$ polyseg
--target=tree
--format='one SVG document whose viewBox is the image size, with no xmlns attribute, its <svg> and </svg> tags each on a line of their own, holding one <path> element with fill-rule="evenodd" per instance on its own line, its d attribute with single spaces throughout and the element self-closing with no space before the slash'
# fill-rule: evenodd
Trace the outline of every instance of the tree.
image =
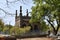
<svg viewBox="0 0 60 40">
<path fill-rule="evenodd" d="M 4 29 L 3 30 L 8 32 L 9 33 L 10 33 L 10 29 L 13 27 L 15 26 L 13 26 L 9 24 L 10 25 L 6 24 L 5 26 L 4 24 Z"/>
<path fill-rule="evenodd" d="M 3 31 L 4 23 L 0 18 L 0 31 Z"/>
<path fill-rule="evenodd" d="M 5 26 L 4 25 L 3 31 L 5 34 L 9 34 L 9 28 Z"/>
<path fill-rule="evenodd" d="M 40 21 L 45 20 L 47 21 L 50 26 L 51 24 L 52 29 L 53 27 L 54 35 L 56 35 L 60 26 L 60 0 L 33 0 L 33 1 L 35 5 L 35 6 L 32 7 L 32 13 L 31 11 L 32 19 L 31 17 L 32 22 L 36 22 Z M 57 24 L 57 26 L 55 30 L 55 25 L 56 25 Z M 56 22 L 56 23 L 55 23 L 55 22 Z"/>
</svg>

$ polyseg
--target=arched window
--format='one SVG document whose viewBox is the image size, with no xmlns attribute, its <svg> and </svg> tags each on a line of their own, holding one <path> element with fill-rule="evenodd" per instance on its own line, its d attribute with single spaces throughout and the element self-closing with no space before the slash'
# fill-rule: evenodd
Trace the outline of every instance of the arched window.
<svg viewBox="0 0 60 40">
<path fill-rule="evenodd" d="M 27 25 L 25 24 L 24 22 L 22 25 L 23 27 Z"/>
<path fill-rule="evenodd" d="M 34 30 L 37 31 L 38 31 L 38 26 L 36 25 L 34 25 Z"/>
</svg>

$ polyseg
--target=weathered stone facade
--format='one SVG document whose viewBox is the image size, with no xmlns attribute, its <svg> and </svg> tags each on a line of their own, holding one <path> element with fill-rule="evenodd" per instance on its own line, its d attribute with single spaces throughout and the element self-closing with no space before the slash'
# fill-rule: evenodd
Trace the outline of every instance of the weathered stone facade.
<svg viewBox="0 0 60 40">
<path fill-rule="evenodd" d="M 31 18 L 32 17 L 28 16 L 28 8 L 26 12 L 27 13 L 26 16 L 22 16 L 22 6 L 20 6 L 20 13 L 18 17 L 17 14 L 17 9 L 16 11 L 15 22 L 15 26 L 18 27 L 30 26 L 31 26 L 31 28 L 36 30 L 36 29 L 40 28 L 38 26 L 37 28 L 38 24 L 30 24 L 29 21 Z"/>
<path fill-rule="evenodd" d="M 29 21 L 31 17 L 29 16 L 28 15 L 28 10 L 27 8 L 27 13 L 26 11 L 27 15 L 26 16 L 22 16 L 22 6 L 20 6 L 20 14 L 21 15 L 17 16 L 17 9 L 16 11 L 15 22 L 15 24 L 17 27 L 28 26 L 30 25 Z"/>
</svg>

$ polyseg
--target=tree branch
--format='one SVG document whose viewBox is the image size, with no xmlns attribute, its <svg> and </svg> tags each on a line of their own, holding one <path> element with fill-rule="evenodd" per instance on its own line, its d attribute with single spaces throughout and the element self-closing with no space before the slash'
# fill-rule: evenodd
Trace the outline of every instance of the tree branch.
<svg viewBox="0 0 60 40">
<path fill-rule="evenodd" d="M 2 10 L 5 14 L 13 16 L 14 15 L 16 14 L 9 13 L 4 10 L 5 9 L 0 8 L 0 10 Z"/>
<path fill-rule="evenodd" d="M 58 32 L 60 25 L 60 19 L 59 22 L 57 20 L 58 27 L 57 25 L 56 34 Z"/>
<path fill-rule="evenodd" d="M 51 25 L 51 22 L 47 19 L 46 19 L 51 26 L 52 26 L 54 31 L 55 31 L 55 27 L 54 27 L 52 23 Z"/>
</svg>

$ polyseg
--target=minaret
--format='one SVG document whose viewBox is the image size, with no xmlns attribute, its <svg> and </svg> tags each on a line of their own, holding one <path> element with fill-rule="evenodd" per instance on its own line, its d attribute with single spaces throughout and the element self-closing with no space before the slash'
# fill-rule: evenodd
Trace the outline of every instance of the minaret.
<svg viewBox="0 0 60 40">
<path fill-rule="evenodd" d="M 20 16 L 22 16 L 22 6 L 20 6 Z"/>
<path fill-rule="evenodd" d="M 20 26 L 19 27 L 23 26 L 22 25 L 22 6 L 20 6 L 20 25 L 19 23 Z"/>
<path fill-rule="evenodd" d="M 17 23 L 17 11 L 16 9 L 15 20 L 15 26 L 18 26 L 16 25 Z"/>
<path fill-rule="evenodd" d="M 17 11 L 16 9 L 16 14 L 15 19 L 17 19 Z"/>
<path fill-rule="evenodd" d="M 28 15 L 28 8 L 26 12 L 27 14 L 26 16 L 28 16 Z"/>
</svg>

